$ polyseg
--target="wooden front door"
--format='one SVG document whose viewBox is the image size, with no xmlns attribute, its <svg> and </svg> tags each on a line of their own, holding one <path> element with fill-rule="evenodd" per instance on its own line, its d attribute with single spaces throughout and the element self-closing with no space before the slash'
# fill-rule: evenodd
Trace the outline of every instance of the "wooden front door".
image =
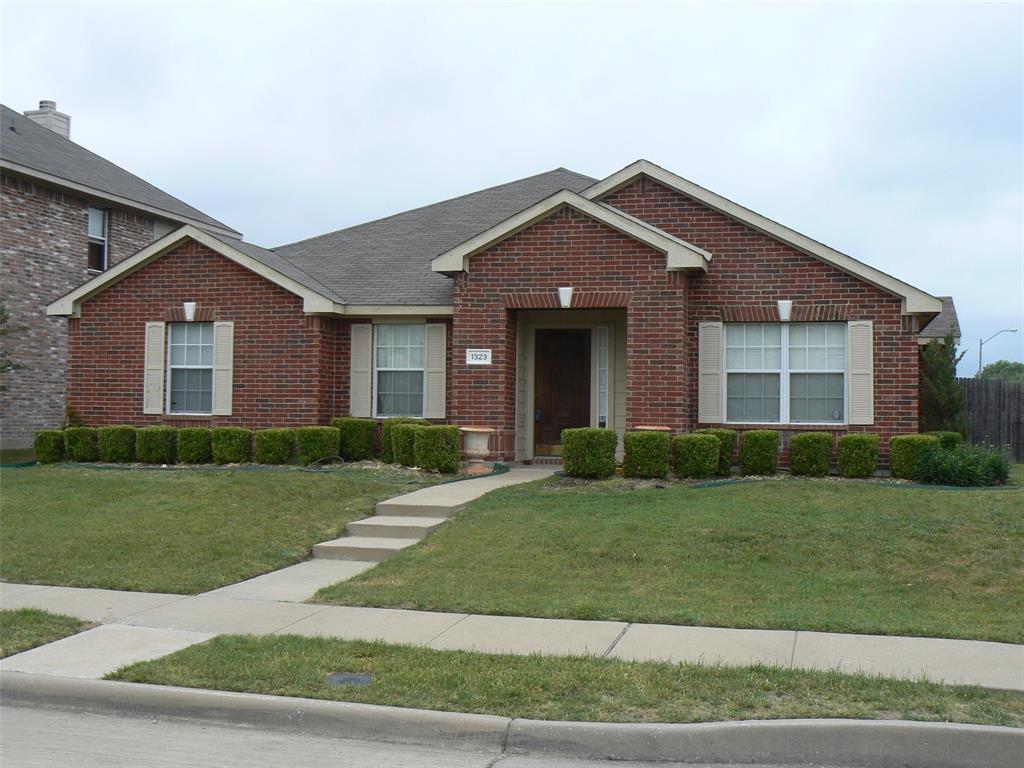
<svg viewBox="0 0 1024 768">
<path fill-rule="evenodd" d="M 535 332 L 534 451 L 536 455 L 560 455 L 561 443 L 560 435 L 563 429 L 590 426 L 591 354 L 591 331 L 587 329 L 540 329 Z"/>
</svg>

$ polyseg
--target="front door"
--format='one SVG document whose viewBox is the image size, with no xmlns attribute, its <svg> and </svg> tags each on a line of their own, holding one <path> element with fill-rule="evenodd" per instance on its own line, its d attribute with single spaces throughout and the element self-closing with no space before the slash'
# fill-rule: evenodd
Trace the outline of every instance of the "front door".
<svg viewBox="0 0 1024 768">
<path fill-rule="evenodd" d="M 535 332 L 534 455 L 561 455 L 561 430 L 568 428 L 590 426 L 591 333 L 590 329 L 539 329 Z"/>
</svg>

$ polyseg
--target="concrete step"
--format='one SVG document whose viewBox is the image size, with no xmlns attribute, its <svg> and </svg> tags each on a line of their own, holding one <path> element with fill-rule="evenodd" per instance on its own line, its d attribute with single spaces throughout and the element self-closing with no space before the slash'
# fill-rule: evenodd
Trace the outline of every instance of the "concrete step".
<svg viewBox="0 0 1024 768">
<path fill-rule="evenodd" d="M 432 530 L 444 524 L 445 518 L 401 516 L 377 516 L 347 523 L 348 535 L 362 537 L 401 538 L 409 538 L 422 539 Z"/>
<path fill-rule="evenodd" d="M 420 539 L 410 538 L 390 538 L 355 536 L 344 537 L 314 545 L 313 550 L 313 558 L 366 561 L 378 562 L 387 559 L 402 549 L 417 543 Z"/>
<path fill-rule="evenodd" d="M 403 502 L 399 499 L 380 502 L 376 504 L 375 511 L 378 516 L 399 517 L 414 517 L 447 518 L 452 516 L 462 508 L 465 504 L 452 505 L 444 503 L 432 504 L 428 502 Z"/>
</svg>

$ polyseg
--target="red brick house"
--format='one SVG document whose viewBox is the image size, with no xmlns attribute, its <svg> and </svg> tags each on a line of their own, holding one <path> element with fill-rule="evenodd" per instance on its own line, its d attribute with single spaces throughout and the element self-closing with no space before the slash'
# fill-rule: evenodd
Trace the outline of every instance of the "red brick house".
<svg viewBox="0 0 1024 768">
<path fill-rule="evenodd" d="M 784 430 L 871 431 L 887 436 L 917 431 L 918 345 L 929 338 L 927 327 L 944 309 L 939 299 L 643 160 L 600 181 L 561 169 L 279 248 L 265 249 L 193 226 L 177 229 L 48 306 L 49 314 L 69 317 L 68 402 L 90 423 L 275 426 L 320 423 L 343 413 L 380 418 L 405 415 L 496 429 L 490 448 L 502 460 L 527 460 L 557 452 L 562 428 L 591 425 L 625 430 L 651 423 L 682 431 L 712 425 Z"/>
</svg>

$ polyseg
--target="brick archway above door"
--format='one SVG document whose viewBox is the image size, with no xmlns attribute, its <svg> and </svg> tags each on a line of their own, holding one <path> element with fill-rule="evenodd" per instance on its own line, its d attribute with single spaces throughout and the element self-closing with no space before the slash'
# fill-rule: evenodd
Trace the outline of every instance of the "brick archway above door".
<svg viewBox="0 0 1024 768">
<path fill-rule="evenodd" d="M 629 306 L 631 298 L 631 291 L 612 291 L 574 290 L 572 296 L 569 309 L 624 308 Z M 515 293 L 508 293 L 503 295 L 503 301 L 505 309 L 561 309 L 557 290 L 538 291 Z"/>
</svg>

